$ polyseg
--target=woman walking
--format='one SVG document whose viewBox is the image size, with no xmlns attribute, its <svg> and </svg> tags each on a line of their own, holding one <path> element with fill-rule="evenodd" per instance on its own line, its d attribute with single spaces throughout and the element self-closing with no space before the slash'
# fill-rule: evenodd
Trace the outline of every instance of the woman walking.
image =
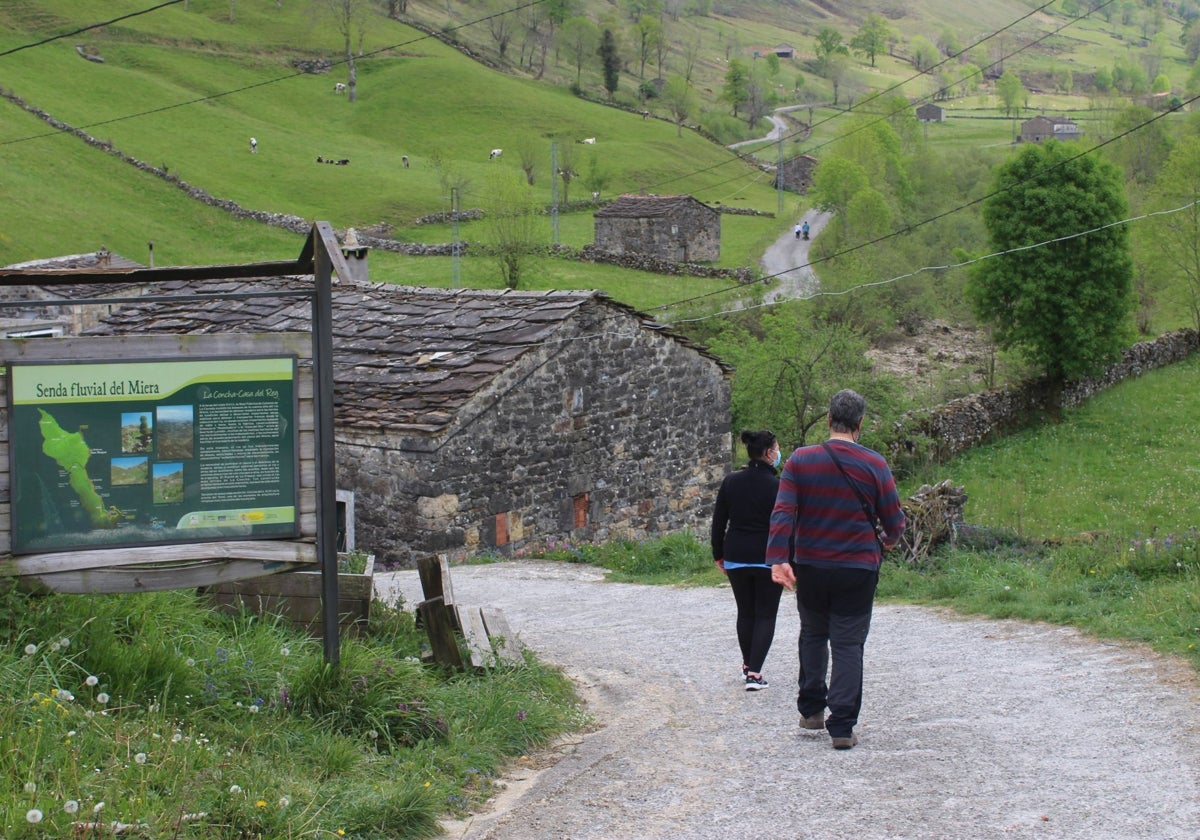
<svg viewBox="0 0 1200 840">
<path fill-rule="evenodd" d="M 762 668 L 773 640 L 782 587 L 771 580 L 771 571 L 764 561 L 772 511 L 779 483 L 776 470 L 781 458 L 778 442 L 772 432 L 764 431 L 742 431 L 741 438 L 749 457 L 748 466 L 726 476 L 718 492 L 712 516 L 711 543 L 714 560 L 728 576 L 737 607 L 736 633 L 743 660 L 742 675 L 746 691 L 756 691 L 768 687 Z"/>
</svg>

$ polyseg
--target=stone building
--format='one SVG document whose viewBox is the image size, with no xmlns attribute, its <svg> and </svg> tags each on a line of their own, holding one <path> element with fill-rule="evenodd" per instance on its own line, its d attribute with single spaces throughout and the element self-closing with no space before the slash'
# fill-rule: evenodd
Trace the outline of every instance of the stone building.
<svg viewBox="0 0 1200 840">
<path fill-rule="evenodd" d="M 0 338 L 55 337 L 74 335 L 96 324 L 100 317 L 112 311 L 118 304 L 99 303 L 95 304 L 65 303 L 47 305 L 46 301 L 71 301 L 108 298 L 117 299 L 140 294 L 142 290 L 137 284 L 116 282 L 105 284 L 58 284 L 51 286 L 0 286 Z M 10 269 L 31 270 L 106 270 L 144 267 L 137 263 L 102 248 L 95 252 L 36 260 L 5 266 Z"/>
<path fill-rule="evenodd" d="M 1063 141 L 1074 141 L 1081 138 L 1082 132 L 1078 125 L 1066 118 L 1040 115 L 1022 123 L 1018 142 L 1041 142 L 1052 139 Z"/>
<path fill-rule="evenodd" d="M 452 290 L 344 283 L 334 288 L 334 381 L 338 487 L 354 492 L 356 542 L 388 566 L 410 565 L 419 556 L 441 552 L 456 560 L 486 550 L 506 554 L 535 550 L 552 543 L 652 536 L 690 529 L 704 533 L 716 488 L 728 467 L 731 449 L 728 370 L 715 358 L 643 315 L 595 291 L 543 292 Z M 261 297 L 208 304 L 149 300 L 116 312 L 92 333 L 309 331 L 310 317 L 307 300 Z M 254 281 L 254 290 L 294 288 L 302 280 L 280 280 L 270 284 Z M 221 292 L 251 290 L 248 282 L 232 280 L 219 284 Z M 161 291 L 195 294 L 203 289 L 167 284 Z"/>
<path fill-rule="evenodd" d="M 924 123 L 935 122 L 940 123 L 945 121 L 945 112 L 942 107 L 932 103 L 927 103 L 920 106 L 916 109 L 916 116 L 919 122 Z"/>
<path fill-rule="evenodd" d="M 806 154 L 801 154 L 783 162 L 776 179 L 775 188 L 781 188 L 805 195 L 812 184 L 812 178 L 817 162 L 816 158 Z"/>
<path fill-rule="evenodd" d="M 626 194 L 595 213 L 595 248 L 614 253 L 638 253 L 676 262 L 714 261 L 720 256 L 721 213 L 688 195 L 663 196 Z"/>
</svg>

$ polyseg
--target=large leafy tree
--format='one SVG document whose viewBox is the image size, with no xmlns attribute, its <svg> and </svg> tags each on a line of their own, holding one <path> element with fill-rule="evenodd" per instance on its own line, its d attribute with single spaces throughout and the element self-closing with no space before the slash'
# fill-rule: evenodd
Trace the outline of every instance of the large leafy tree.
<svg viewBox="0 0 1200 840">
<path fill-rule="evenodd" d="M 1002 111 L 1007 117 L 1019 113 L 1025 94 L 1025 89 L 1019 77 L 1013 71 L 1007 70 L 996 82 L 996 94 L 1002 106 Z"/>
<path fill-rule="evenodd" d="M 1169 211 L 1155 218 L 1147 230 L 1151 262 L 1162 274 L 1172 279 L 1172 291 L 1185 305 L 1193 318 L 1193 326 L 1200 330 L 1200 136 L 1185 136 L 1172 151 L 1159 176 L 1152 198 L 1154 209 Z"/>
<path fill-rule="evenodd" d="M 839 31 L 831 27 L 825 27 L 820 30 L 816 37 L 815 53 L 818 73 L 823 76 L 827 76 L 832 58 L 839 55 L 849 55 L 849 48 L 843 41 L 843 36 Z"/>
<path fill-rule="evenodd" d="M 874 68 L 877 55 L 887 52 L 888 40 L 892 37 L 892 29 L 884 17 L 876 13 L 870 13 L 859 31 L 850 41 L 850 47 L 869 58 L 870 64 Z"/>
<path fill-rule="evenodd" d="M 731 104 L 733 116 L 737 117 L 740 106 L 748 102 L 750 98 L 751 73 L 749 67 L 742 61 L 737 58 L 730 60 L 721 95 L 722 99 Z"/>
<path fill-rule="evenodd" d="M 983 214 L 992 252 L 1001 255 L 979 262 L 968 283 L 968 294 L 979 318 L 993 326 L 998 346 L 1016 349 L 1054 381 L 1061 382 L 1087 375 L 1115 358 L 1132 338 L 1133 268 L 1128 228 L 1118 222 L 1127 215 L 1127 202 L 1119 169 L 1094 155 L 1080 155 L 1074 145 L 1052 142 L 1028 145 L 997 169 L 993 193 L 984 203 Z"/>
</svg>

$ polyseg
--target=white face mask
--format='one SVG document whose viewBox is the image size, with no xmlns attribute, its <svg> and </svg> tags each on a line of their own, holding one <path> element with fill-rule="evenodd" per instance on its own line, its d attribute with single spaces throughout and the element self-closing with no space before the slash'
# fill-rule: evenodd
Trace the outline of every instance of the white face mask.
<svg viewBox="0 0 1200 840">
<path fill-rule="evenodd" d="M 778 468 L 782 460 L 782 456 L 781 451 L 777 449 L 775 457 L 772 466 Z"/>
</svg>

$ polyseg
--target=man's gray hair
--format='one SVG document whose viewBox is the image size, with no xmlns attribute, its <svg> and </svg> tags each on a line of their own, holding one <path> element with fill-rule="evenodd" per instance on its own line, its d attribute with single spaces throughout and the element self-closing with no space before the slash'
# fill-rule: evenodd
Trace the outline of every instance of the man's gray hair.
<svg viewBox="0 0 1200 840">
<path fill-rule="evenodd" d="M 838 392 L 832 397 L 829 410 L 829 423 L 832 430 L 838 432 L 847 433 L 857 431 L 865 415 L 866 405 L 865 399 L 858 393 L 850 389 L 845 389 Z"/>
</svg>

